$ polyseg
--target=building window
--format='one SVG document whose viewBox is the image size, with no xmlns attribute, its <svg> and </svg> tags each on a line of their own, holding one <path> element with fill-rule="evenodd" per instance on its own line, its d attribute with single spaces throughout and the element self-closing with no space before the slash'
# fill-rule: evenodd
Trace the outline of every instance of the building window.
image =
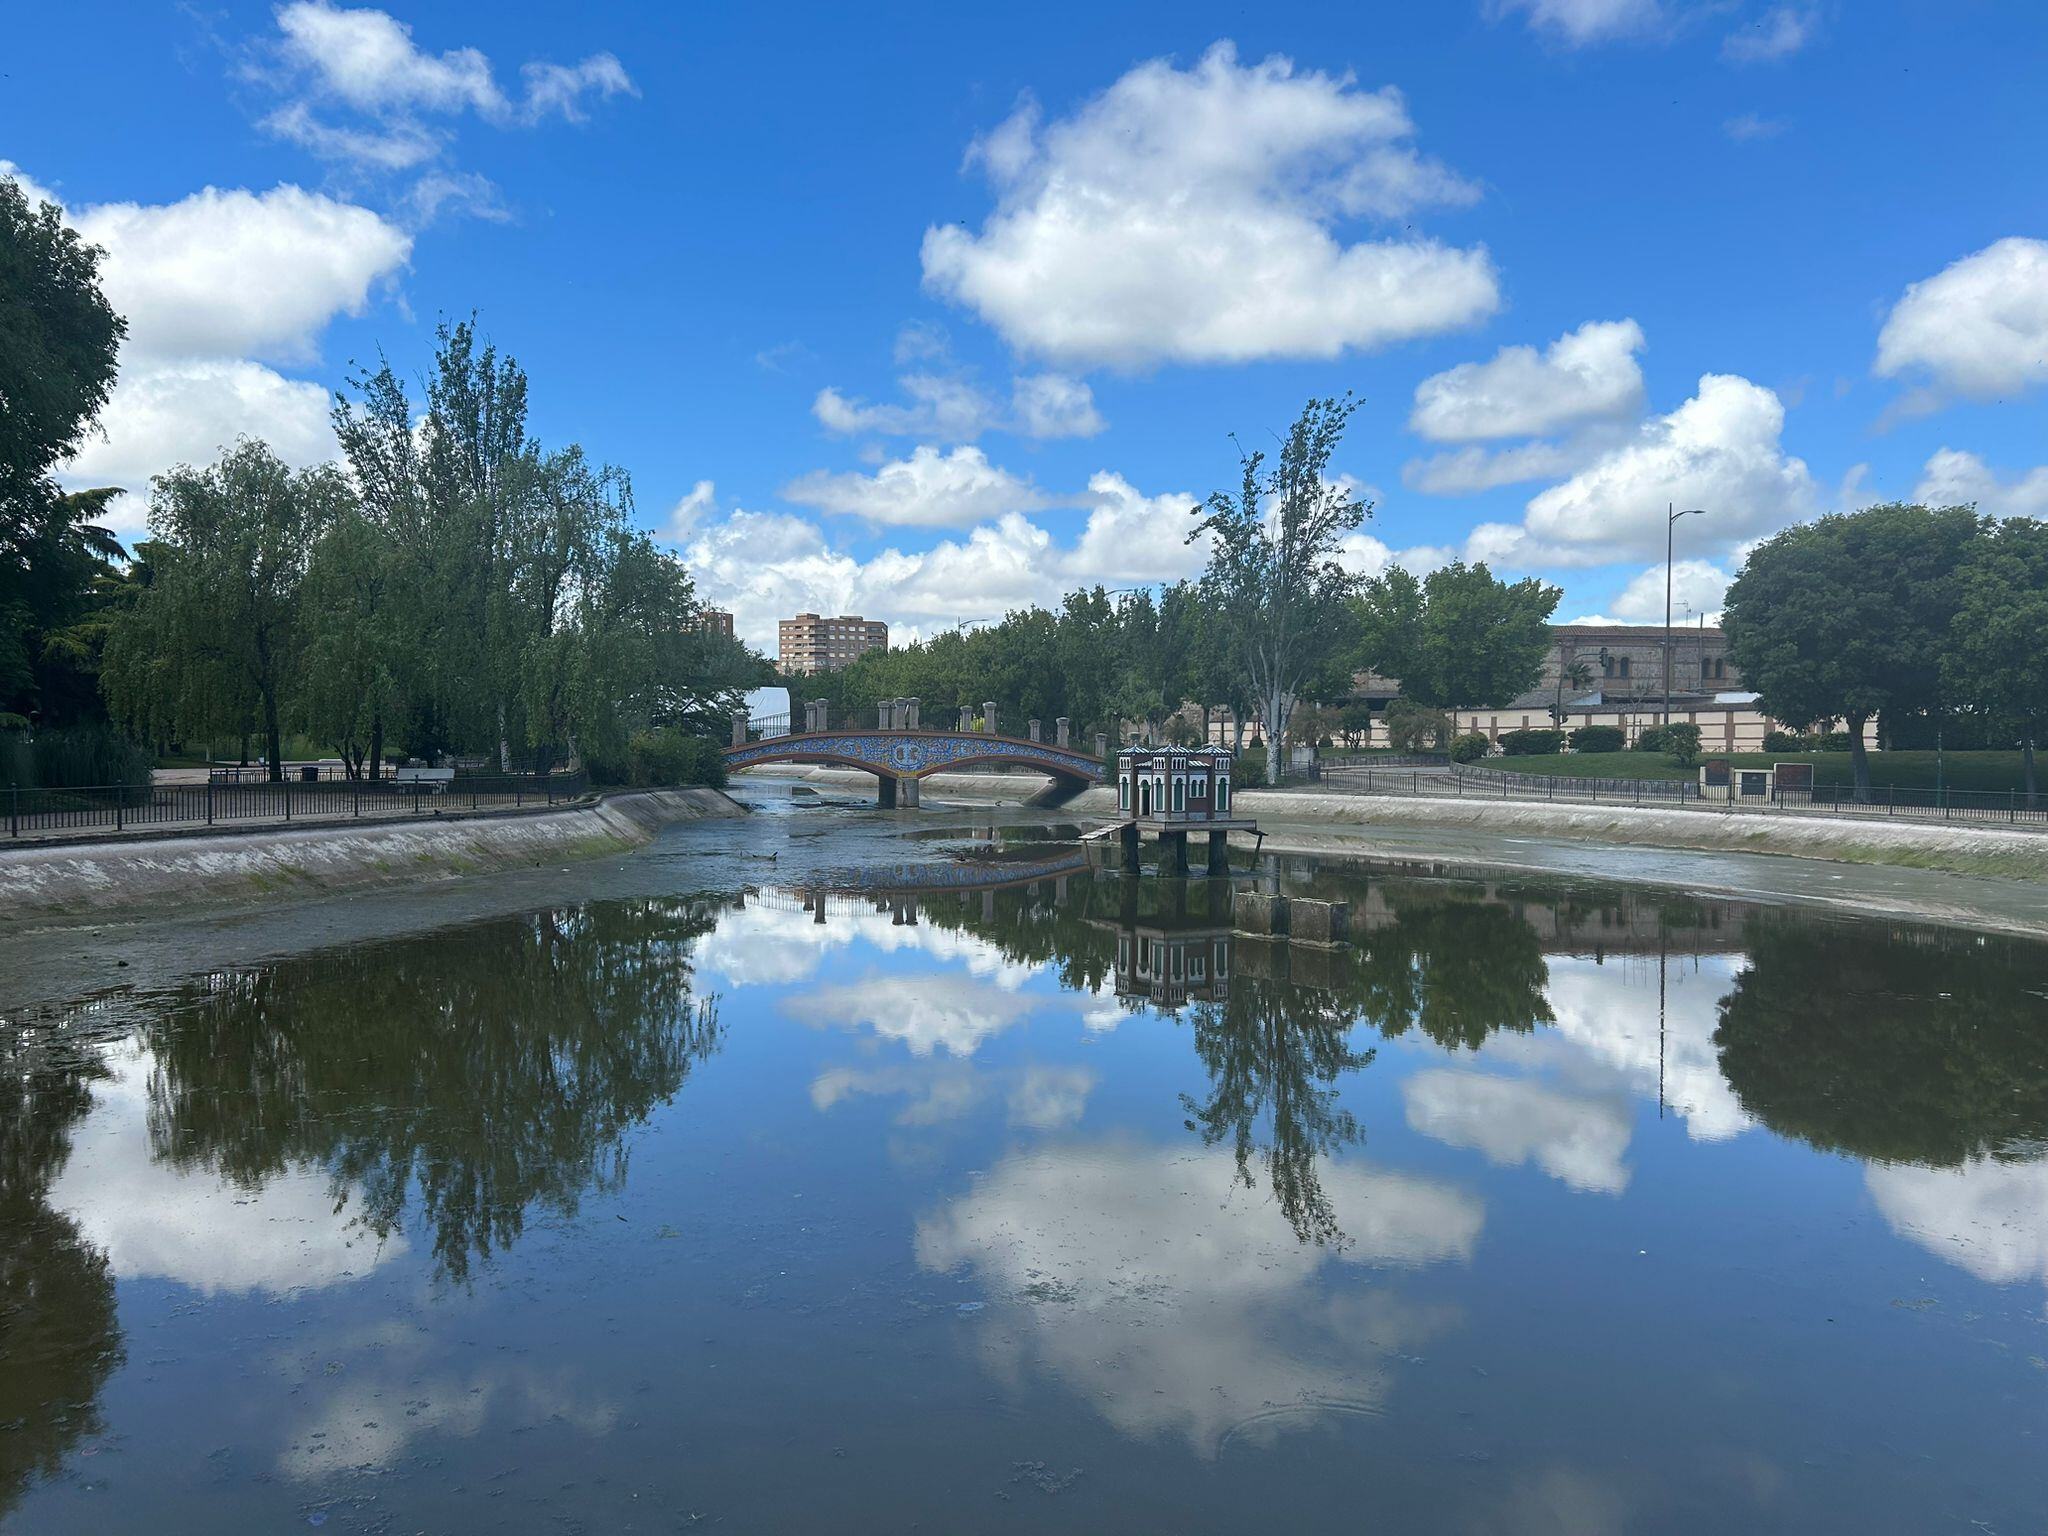
<svg viewBox="0 0 2048 1536">
<path fill-rule="evenodd" d="M 1615 674 L 1615 658 L 1611 656 L 1602 656 L 1602 676 L 1611 679 Z"/>
<path fill-rule="evenodd" d="M 1220 813 L 1229 810 L 1230 788 L 1230 780 L 1227 774 L 1219 774 L 1216 780 L 1215 810 Z"/>
<path fill-rule="evenodd" d="M 1172 810 L 1176 813 L 1183 813 L 1186 808 L 1186 780 L 1184 776 L 1176 775 L 1172 781 Z"/>
<path fill-rule="evenodd" d="M 1119 809 L 1127 813 L 1131 806 L 1131 781 L 1129 775 L 1121 775 L 1119 779 Z"/>
<path fill-rule="evenodd" d="M 1624 656 L 1619 659 L 1619 676 L 1623 679 L 1629 679 L 1631 671 L 1631 661 L 1629 657 Z"/>
</svg>

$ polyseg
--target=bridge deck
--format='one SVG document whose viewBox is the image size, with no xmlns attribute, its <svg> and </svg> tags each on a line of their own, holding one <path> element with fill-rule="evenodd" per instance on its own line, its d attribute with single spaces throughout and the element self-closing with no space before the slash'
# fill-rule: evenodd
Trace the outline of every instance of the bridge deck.
<svg viewBox="0 0 2048 1536">
<path fill-rule="evenodd" d="M 934 773 L 983 765 L 1021 766 L 1084 783 L 1101 783 L 1107 778 L 1105 766 L 1090 754 L 1044 742 L 975 732 L 911 730 L 849 730 L 788 734 L 728 747 L 723 754 L 730 769 L 789 762 L 856 767 L 884 779 L 915 780 Z"/>
</svg>

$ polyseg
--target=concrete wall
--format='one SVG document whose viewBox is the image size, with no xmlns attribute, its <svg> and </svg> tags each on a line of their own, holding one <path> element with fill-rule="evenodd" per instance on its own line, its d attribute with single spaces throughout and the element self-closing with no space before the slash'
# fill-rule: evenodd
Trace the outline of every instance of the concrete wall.
<svg viewBox="0 0 2048 1536">
<path fill-rule="evenodd" d="M 41 847 L 34 844 L 0 849 L 0 923 L 273 900 L 282 895 L 309 894 L 437 880 L 553 861 L 613 854 L 644 845 L 664 826 L 685 820 L 746 814 L 744 809 L 716 790 L 690 789 L 617 794 L 590 803 L 527 814 L 503 813 L 388 824 L 343 824 Z"/>
</svg>

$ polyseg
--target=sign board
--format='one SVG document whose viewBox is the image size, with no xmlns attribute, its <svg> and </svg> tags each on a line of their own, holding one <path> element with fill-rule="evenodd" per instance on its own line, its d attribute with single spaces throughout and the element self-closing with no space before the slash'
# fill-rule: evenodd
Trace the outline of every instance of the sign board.
<svg viewBox="0 0 2048 1536">
<path fill-rule="evenodd" d="M 1781 796 L 1789 792 L 1810 795 L 1814 786 L 1814 765 L 1806 762 L 1780 762 L 1773 765 L 1773 782 L 1775 792 Z"/>
<path fill-rule="evenodd" d="M 1731 762 L 1725 758 L 1712 758 L 1704 761 L 1701 765 L 1701 782 L 1704 787 L 1727 787 L 1731 781 Z"/>
</svg>

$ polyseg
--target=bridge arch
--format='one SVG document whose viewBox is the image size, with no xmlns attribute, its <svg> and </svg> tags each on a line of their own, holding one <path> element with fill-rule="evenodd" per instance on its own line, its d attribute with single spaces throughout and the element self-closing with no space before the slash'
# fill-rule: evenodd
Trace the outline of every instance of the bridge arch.
<svg viewBox="0 0 2048 1536">
<path fill-rule="evenodd" d="M 976 732 L 907 730 L 813 732 L 781 735 L 729 747 L 723 753 L 729 770 L 783 763 L 850 767 L 871 773 L 883 782 L 883 803 L 894 804 L 894 787 L 906 783 L 915 784 L 934 774 L 984 766 L 1014 766 L 1032 769 L 1082 787 L 1105 781 L 1104 765 L 1088 754 L 1048 743 Z"/>
</svg>

